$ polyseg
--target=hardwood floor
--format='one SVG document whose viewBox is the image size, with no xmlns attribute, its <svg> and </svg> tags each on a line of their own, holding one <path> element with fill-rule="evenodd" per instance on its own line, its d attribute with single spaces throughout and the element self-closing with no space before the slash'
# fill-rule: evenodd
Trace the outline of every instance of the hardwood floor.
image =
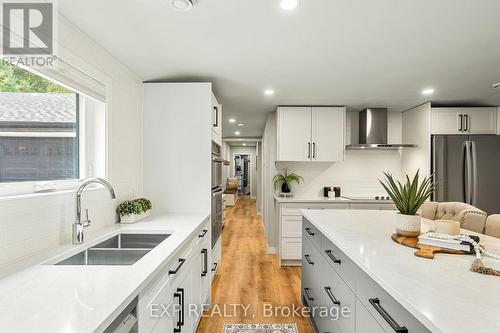
<svg viewBox="0 0 500 333">
<path fill-rule="evenodd" d="M 286 309 L 283 314 L 268 316 L 271 311 L 263 309 L 282 307 L 286 307 L 290 309 L 302 307 L 300 292 L 300 267 L 289 267 L 279 268 L 277 255 L 268 255 L 267 246 L 261 217 L 257 215 L 255 200 L 245 197 L 241 197 L 235 207 L 227 207 L 225 226 L 222 236 L 222 262 L 213 283 L 212 298 L 213 307 L 206 311 L 197 331 L 199 333 L 207 333 L 222 332 L 224 323 L 296 323 L 300 333 L 312 333 L 313 329 L 308 318 L 300 316 L 287 316 Z M 234 308 L 232 304 L 241 304 L 249 309 L 245 311 L 240 305 Z"/>
</svg>

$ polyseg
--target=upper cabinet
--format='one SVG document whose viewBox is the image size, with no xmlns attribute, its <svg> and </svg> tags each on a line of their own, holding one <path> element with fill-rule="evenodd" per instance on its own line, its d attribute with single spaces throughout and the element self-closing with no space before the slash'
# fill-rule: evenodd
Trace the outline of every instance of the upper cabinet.
<svg viewBox="0 0 500 333">
<path fill-rule="evenodd" d="M 494 107 L 467 107 L 465 108 L 431 108 L 431 134 L 497 134 L 497 109 Z"/>
<path fill-rule="evenodd" d="M 344 154 L 345 107 L 278 107 L 277 114 L 277 123 L 278 161 L 322 161 L 329 162 L 342 161 Z"/>
<path fill-rule="evenodd" d="M 211 110 L 212 114 L 212 119 L 211 123 L 212 131 L 212 140 L 221 146 L 222 142 L 222 105 L 218 103 L 218 102 L 215 96 L 213 94 L 212 99 L 212 106 Z"/>
</svg>

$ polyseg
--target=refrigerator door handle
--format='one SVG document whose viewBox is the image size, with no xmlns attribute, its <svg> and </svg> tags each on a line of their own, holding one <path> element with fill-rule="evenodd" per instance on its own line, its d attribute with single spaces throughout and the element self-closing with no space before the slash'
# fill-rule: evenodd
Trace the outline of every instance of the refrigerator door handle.
<svg viewBox="0 0 500 333">
<path fill-rule="evenodd" d="M 471 173 L 470 171 L 471 177 L 471 205 L 475 206 L 476 204 L 477 192 L 477 172 L 476 145 L 475 141 L 470 141 L 470 145 L 471 167 Z"/>
<path fill-rule="evenodd" d="M 468 145 L 467 141 L 464 141 L 462 145 L 462 156 L 461 161 L 462 161 L 461 165 L 462 173 L 462 196 L 463 200 L 461 200 L 465 203 L 468 203 L 468 188 L 467 183 L 468 179 L 467 176 L 467 163 L 468 157 L 467 159 L 468 153 Z"/>
<path fill-rule="evenodd" d="M 465 202 L 472 205 L 472 169 L 471 146 L 471 142 L 469 141 L 465 141 L 465 166 L 466 172 L 464 172 L 465 182 L 465 194 L 466 198 Z"/>
</svg>

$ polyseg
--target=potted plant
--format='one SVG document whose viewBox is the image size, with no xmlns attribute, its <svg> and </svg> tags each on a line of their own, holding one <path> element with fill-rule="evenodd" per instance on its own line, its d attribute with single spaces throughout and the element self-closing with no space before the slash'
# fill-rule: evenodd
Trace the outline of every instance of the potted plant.
<svg viewBox="0 0 500 333">
<path fill-rule="evenodd" d="M 300 181 L 304 179 L 299 175 L 295 173 L 288 173 L 288 169 L 286 167 L 284 170 L 284 175 L 283 173 L 279 173 L 274 176 L 273 181 L 274 185 L 277 190 L 281 187 L 281 192 L 284 193 L 290 193 L 291 191 L 291 186 L 292 182 L 297 182 L 295 183 L 300 184 Z"/>
<path fill-rule="evenodd" d="M 436 186 L 432 176 L 426 177 L 419 184 L 419 169 L 411 181 L 408 175 L 406 175 L 406 180 L 403 185 L 400 181 L 395 181 L 392 175 L 388 173 L 384 173 L 385 177 L 385 181 L 379 180 L 382 185 L 395 204 L 399 212 L 396 217 L 396 231 L 398 235 L 409 237 L 416 237 L 420 236 L 421 218 L 417 213 L 422 204 L 426 201 L 435 190 Z"/>
<path fill-rule="evenodd" d="M 149 216 L 152 205 L 150 200 L 143 198 L 138 199 L 125 201 L 120 204 L 117 208 L 117 212 L 120 217 L 120 223 L 131 224 L 143 219 Z"/>
</svg>

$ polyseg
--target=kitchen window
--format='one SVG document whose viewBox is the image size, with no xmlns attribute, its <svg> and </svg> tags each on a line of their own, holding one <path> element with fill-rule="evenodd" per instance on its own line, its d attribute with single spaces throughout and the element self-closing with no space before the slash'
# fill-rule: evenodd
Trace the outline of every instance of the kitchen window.
<svg viewBox="0 0 500 333">
<path fill-rule="evenodd" d="M 106 126 L 105 103 L 102 98 L 91 97 L 81 91 L 94 91 L 90 89 L 76 89 L 68 84 L 79 81 L 77 72 L 67 70 L 56 73 L 61 82 L 39 72 L 17 67 L 2 60 L 0 67 L 0 196 L 23 194 L 54 189 L 67 189 L 73 187 L 79 179 L 94 176 L 106 177 Z M 74 84 L 79 88 L 86 86 Z"/>
</svg>

